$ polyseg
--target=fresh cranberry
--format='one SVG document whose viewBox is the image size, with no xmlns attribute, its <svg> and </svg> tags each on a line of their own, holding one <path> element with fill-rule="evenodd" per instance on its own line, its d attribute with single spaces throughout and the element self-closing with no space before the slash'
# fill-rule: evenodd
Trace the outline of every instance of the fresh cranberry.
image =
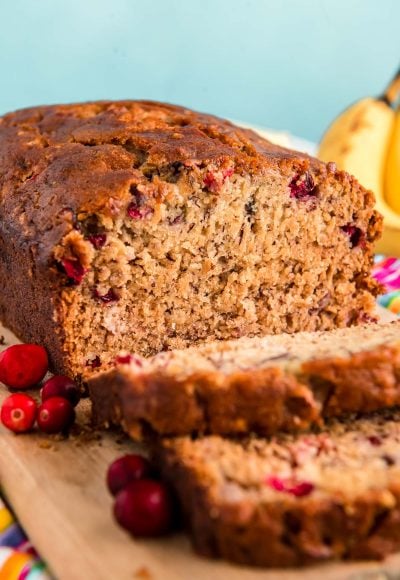
<svg viewBox="0 0 400 580">
<path fill-rule="evenodd" d="M 44 432 L 48 434 L 52 434 L 61 432 L 69 428 L 75 420 L 75 412 L 73 406 L 67 399 L 60 397 L 52 397 L 43 402 L 38 409 L 38 416 L 37 420 L 39 428 Z"/>
<path fill-rule="evenodd" d="M 132 481 L 147 478 L 151 473 L 151 468 L 150 464 L 146 458 L 140 455 L 134 454 L 129 454 L 116 459 L 109 467 L 107 473 L 107 486 L 112 495 L 116 495 Z"/>
<path fill-rule="evenodd" d="M 70 401 L 71 404 L 75 407 L 78 403 L 80 399 L 80 395 L 78 387 L 69 377 L 62 375 L 55 375 L 45 382 L 41 390 L 41 398 L 43 402 L 53 397 L 62 397 Z"/>
<path fill-rule="evenodd" d="M 281 492 L 285 492 L 293 495 L 297 497 L 302 497 L 308 495 L 313 491 L 315 487 L 313 483 L 305 481 L 297 481 L 293 479 L 285 479 L 274 476 L 266 478 L 266 483 L 275 490 Z"/>
<path fill-rule="evenodd" d="M 37 411 L 37 406 L 35 400 L 31 397 L 25 394 L 18 393 L 9 396 L 4 401 L 1 408 L 1 421 L 8 429 L 16 433 L 22 433 L 31 430 L 35 422 Z"/>
<path fill-rule="evenodd" d="M 101 301 L 105 303 L 115 302 L 119 300 L 119 296 L 118 295 L 113 288 L 109 289 L 106 294 L 101 295 L 95 287 L 92 292 L 93 297 L 96 299 Z"/>
<path fill-rule="evenodd" d="M 93 234 L 88 236 L 88 241 L 92 244 L 95 249 L 100 249 L 105 245 L 107 238 L 106 234 Z"/>
<path fill-rule="evenodd" d="M 40 382 L 48 371 L 48 357 L 45 349 L 39 345 L 33 344 L 22 344 L 20 345 L 14 345 L 9 347 L 0 354 L 0 381 L 10 388 L 19 389 L 25 389 L 34 386 Z"/>
<path fill-rule="evenodd" d="M 341 227 L 341 229 L 349 238 L 350 244 L 352 248 L 360 246 L 365 248 L 365 236 L 363 232 L 359 227 L 349 224 Z"/>
<path fill-rule="evenodd" d="M 101 361 L 99 356 L 98 355 L 92 359 L 88 359 L 85 364 L 88 368 L 89 367 L 93 369 L 98 368 L 101 366 Z"/>
<path fill-rule="evenodd" d="M 64 259 L 62 261 L 62 265 L 67 276 L 75 285 L 79 285 L 82 281 L 86 273 L 86 271 L 82 265 L 78 260 Z"/>
<path fill-rule="evenodd" d="M 290 192 L 290 197 L 300 200 L 305 201 L 315 198 L 317 195 L 317 189 L 314 183 L 313 177 L 309 172 L 305 172 L 305 173 L 301 175 L 297 174 L 291 181 L 289 184 Z"/>
<path fill-rule="evenodd" d="M 166 486 L 161 482 L 148 479 L 141 480 L 133 481 L 120 491 L 116 497 L 114 508 L 114 514 L 117 521 L 121 526 L 136 536 L 146 537 L 163 535 L 172 529 L 173 513 L 173 503 L 172 498 Z"/>
</svg>

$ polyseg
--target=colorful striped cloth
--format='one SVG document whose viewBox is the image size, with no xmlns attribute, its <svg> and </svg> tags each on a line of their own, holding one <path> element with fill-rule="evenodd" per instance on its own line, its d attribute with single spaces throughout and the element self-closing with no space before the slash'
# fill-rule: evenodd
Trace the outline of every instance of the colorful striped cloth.
<svg viewBox="0 0 400 580">
<path fill-rule="evenodd" d="M 40 559 L 37 553 L 23 531 L 6 505 L 0 500 L 0 580 L 50 580 L 51 577 L 47 571 L 45 565 Z"/>
<path fill-rule="evenodd" d="M 373 271 L 374 277 L 386 288 L 386 293 L 378 299 L 379 304 L 380 304 L 395 314 L 400 315 L 400 258 L 386 257 L 378 254 L 375 258 L 375 263 Z"/>
<path fill-rule="evenodd" d="M 0 580 L 50 580 L 51 576 L 30 542 L 10 511 L 0 499 Z M 375 277 L 386 289 L 386 294 L 380 297 L 378 303 L 400 316 L 400 259 L 378 255 L 375 259 L 375 263 L 373 273 Z"/>
</svg>

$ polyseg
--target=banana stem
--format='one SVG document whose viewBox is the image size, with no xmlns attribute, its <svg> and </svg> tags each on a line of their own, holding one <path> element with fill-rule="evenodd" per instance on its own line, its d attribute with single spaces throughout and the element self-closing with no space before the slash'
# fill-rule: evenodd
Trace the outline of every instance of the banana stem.
<svg viewBox="0 0 400 580">
<path fill-rule="evenodd" d="M 400 67 L 388 85 L 384 92 L 381 96 L 381 99 L 385 101 L 386 103 L 390 105 L 394 104 L 397 100 L 400 94 Z"/>
</svg>

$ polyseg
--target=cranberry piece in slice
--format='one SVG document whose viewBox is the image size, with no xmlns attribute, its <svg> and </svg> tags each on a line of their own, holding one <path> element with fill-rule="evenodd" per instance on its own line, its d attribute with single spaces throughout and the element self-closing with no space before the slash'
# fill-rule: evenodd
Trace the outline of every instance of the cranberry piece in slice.
<svg viewBox="0 0 400 580">
<path fill-rule="evenodd" d="M 216 193 L 221 189 L 222 185 L 222 183 L 216 178 L 215 174 L 210 171 L 204 176 L 203 182 L 205 187 L 210 191 L 214 193 Z"/>
<path fill-rule="evenodd" d="M 234 171 L 234 169 L 232 168 L 228 168 L 224 170 L 223 169 L 222 176 L 223 174 L 223 179 L 225 180 L 233 175 Z"/>
<path fill-rule="evenodd" d="M 107 473 L 107 485 L 109 490 L 112 495 L 115 495 L 124 488 L 132 481 L 147 478 L 151 473 L 151 466 L 148 460 L 143 456 L 136 454 L 127 454 L 115 460 L 109 467 Z"/>
<path fill-rule="evenodd" d="M 305 172 L 303 175 L 296 174 L 289 184 L 290 192 L 290 197 L 294 198 L 299 200 L 306 201 L 317 196 L 317 189 L 314 183 L 313 177 L 309 172 Z"/>
<path fill-rule="evenodd" d="M 92 292 L 93 297 L 96 299 L 101 301 L 105 303 L 115 302 L 119 300 L 119 297 L 115 290 L 112 288 L 109 289 L 106 294 L 101 295 L 95 287 Z"/>
<path fill-rule="evenodd" d="M 114 360 L 115 364 L 130 364 L 133 358 L 131 354 L 120 354 L 122 355 L 117 355 Z"/>
<path fill-rule="evenodd" d="M 82 281 L 87 271 L 78 260 L 64 259 L 62 261 L 62 265 L 66 274 L 71 281 L 75 285 L 79 285 Z"/>
<path fill-rule="evenodd" d="M 17 393 L 6 398 L 3 403 L 1 409 L 1 420 L 5 427 L 16 433 L 23 433 L 31 430 L 36 420 L 37 408 L 35 400 L 31 397 L 25 394 Z"/>
<path fill-rule="evenodd" d="M 274 476 L 271 476 L 266 479 L 266 483 L 275 490 L 280 492 L 284 492 L 288 493 L 297 497 L 302 497 L 308 495 L 313 491 L 315 487 L 313 483 L 306 481 L 299 481 L 292 479 L 286 479 Z"/>
<path fill-rule="evenodd" d="M 101 366 L 101 361 L 99 356 L 98 355 L 92 359 L 88 359 L 85 364 L 88 368 L 89 367 L 93 369 L 98 368 Z"/>
<path fill-rule="evenodd" d="M 144 537 L 160 536 L 167 533 L 172 528 L 174 508 L 173 501 L 168 488 L 161 482 L 148 479 L 141 479 L 130 483 L 122 490 L 117 494 L 114 506 L 114 514 L 117 521 L 120 525 L 135 536 Z"/>
<path fill-rule="evenodd" d="M 48 371 L 48 358 L 46 350 L 41 346 L 34 344 L 22 344 L 20 345 L 14 345 L 9 347 L 0 354 L 0 381 L 10 388 L 19 389 L 26 389 L 34 386 L 40 382 Z"/>
<path fill-rule="evenodd" d="M 352 248 L 360 246 L 363 247 L 365 246 L 365 236 L 363 232 L 360 228 L 356 226 L 351 224 L 346 225 L 341 227 L 341 229 L 349 238 L 350 244 Z"/>
<path fill-rule="evenodd" d="M 75 407 L 78 403 L 80 399 L 80 393 L 78 387 L 69 377 L 62 375 L 55 375 L 45 382 L 41 390 L 41 398 L 43 402 L 50 398 L 58 396 L 66 399 Z"/>
<path fill-rule="evenodd" d="M 139 207 L 136 202 L 133 202 L 128 206 L 127 211 L 128 216 L 132 219 L 138 220 L 143 219 L 147 217 L 153 213 L 153 210 L 149 207 L 144 207 L 146 206 Z"/>
<path fill-rule="evenodd" d="M 75 412 L 73 406 L 67 399 L 60 397 L 52 397 L 43 402 L 39 407 L 37 420 L 39 428 L 44 432 L 48 434 L 53 434 L 62 432 L 68 429 L 74 421 L 75 417 Z"/>
<path fill-rule="evenodd" d="M 87 237 L 88 241 L 92 244 L 95 249 L 100 249 L 105 245 L 107 238 L 106 234 L 92 234 Z"/>
</svg>

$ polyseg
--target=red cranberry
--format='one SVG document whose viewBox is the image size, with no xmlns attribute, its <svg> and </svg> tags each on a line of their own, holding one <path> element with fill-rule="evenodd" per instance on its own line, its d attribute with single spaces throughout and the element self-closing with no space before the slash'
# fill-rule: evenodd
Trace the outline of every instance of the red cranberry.
<svg viewBox="0 0 400 580">
<path fill-rule="evenodd" d="M 341 229 L 349 238 L 350 244 L 352 248 L 360 246 L 365 248 L 365 236 L 363 232 L 359 227 L 349 224 L 341 227 Z"/>
<path fill-rule="evenodd" d="M 281 492 L 285 492 L 293 495 L 297 497 L 302 497 L 308 495 L 313 491 L 315 487 L 313 483 L 305 481 L 297 481 L 293 479 L 285 479 L 274 476 L 267 477 L 266 483 L 275 490 Z"/>
<path fill-rule="evenodd" d="M 114 360 L 115 364 L 130 364 L 133 362 L 136 366 L 141 367 L 143 366 L 143 362 L 139 357 L 129 354 L 124 354 L 116 356 Z"/>
<path fill-rule="evenodd" d="M 222 171 L 222 176 L 218 175 L 218 174 L 211 171 L 207 172 L 203 179 L 203 183 L 206 188 L 210 191 L 214 193 L 218 193 L 222 188 L 225 180 L 233 174 L 234 170 L 233 168 L 228 168 Z"/>
<path fill-rule="evenodd" d="M 78 387 L 69 377 L 61 375 L 55 375 L 45 382 L 41 390 L 41 398 L 43 402 L 53 397 L 62 397 L 70 401 L 71 404 L 75 407 L 78 403 L 80 399 L 80 395 Z"/>
<path fill-rule="evenodd" d="M 52 434 L 61 432 L 69 428 L 75 420 L 75 412 L 73 406 L 67 399 L 60 397 L 52 397 L 43 402 L 38 409 L 38 416 L 37 420 L 39 428 L 44 432 L 48 434 Z"/>
<path fill-rule="evenodd" d="M 103 302 L 106 303 L 114 302 L 119 300 L 119 296 L 118 295 L 113 288 L 109 289 L 106 294 L 102 295 L 98 292 L 98 290 L 94 288 L 92 292 L 92 294 L 94 298 Z"/>
<path fill-rule="evenodd" d="M 223 184 L 223 181 L 218 179 L 217 178 L 215 174 L 211 172 L 207 172 L 203 180 L 204 186 L 210 191 L 214 193 L 218 193 L 221 189 Z"/>
<path fill-rule="evenodd" d="M 22 344 L 20 345 L 14 345 L 9 347 L 0 354 L 0 381 L 11 388 L 20 389 L 25 389 L 34 386 L 40 382 L 48 371 L 48 357 L 45 349 L 39 345 L 33 344 Z"/>
<path fill-rule="evenodd" d="M 67 276 L 75 285 L 79 285 L 82 281 L 87 271 L 78 260 L 64 259 L 62 261 L 62 265 Z"/>
<path fill-rule="evenodd" d="M 313 177 L 309 172 L 305 172 L 305 173 L 301 175 L 297 174 L 291 181 L 289 184 L 290 192 L 290 197 L 300 200 L 305 201 L 317 197 L 317 189 L 314 183 Z"/>
<path fill-rule="evenodd" d="M 127 209 L 127 213 L 130 218 L 135 219 L 143 219 L 147 217 L 154 212 L 153 211 L 150 207 L 144 207 L 146 206 L 139 207 L 139 206 L 136 202 L 132 202 L 128 207 Z"/>
<path fill-rule="evenodd" d="M 1 408 L 1 421 L 8 429 L 16 433 L 22 433 L 31 430 L 35 422 L 37 411 L 37 406 L 35 400 L 31 397 L 25 394 L 18 393 L 9 396 L 4 401 Z"/>
<path fill-rule="evenodd" d="M 85 364 L 88 368 L 89 367 L 93 369 L 98 368 L 101 366 L 101 361 L 99 356 L 97 355 L 96 357 L 92 359 L 88 359 Z"/>
<path fill-rule="evenodd" d="M 234 171 L 234 169 L 232 168 L 227 168 L 229 169 L 225 169 L 222 173 L 224 181 L 225 180 L 229 177 L 233 175 Z"/>
<path fill-rule="evenodd" d="M 146 537 L 163 535 L 172 529 L 173 513 L 173 502 L 170 494 L 164 483 L 146 479 L 133 481 L 126 487 L 117 494 L 114 506 L 114 514 L 117 521 L 121 526 L 136 536 Z"/>
<path fill-rule="evenodd" d="M 132 481 L 147 478 L 151 473 L 151 468 L 150 464 L 146 458 L 140 455 L 134 454 L 129 454 L 116 459 L 109 467 L 107 473 L 107 486 L 112 495 L 115 495 L 128 485 Z"/>
<path fill-rule="evenodd" d="M 87 237 L 88 241 L 92 244 L 95 249 L 100 249 L 105 245 L 107 238 L 106 234 L 92 234 Z"/>
<path fill-rule="evenodd" d="M 133 358 L 131 354 L 126 354 L 122 355 L 119 355 L 115 357 L 115 363 L 118 364 L 130 364 Z"/>
</svg>

